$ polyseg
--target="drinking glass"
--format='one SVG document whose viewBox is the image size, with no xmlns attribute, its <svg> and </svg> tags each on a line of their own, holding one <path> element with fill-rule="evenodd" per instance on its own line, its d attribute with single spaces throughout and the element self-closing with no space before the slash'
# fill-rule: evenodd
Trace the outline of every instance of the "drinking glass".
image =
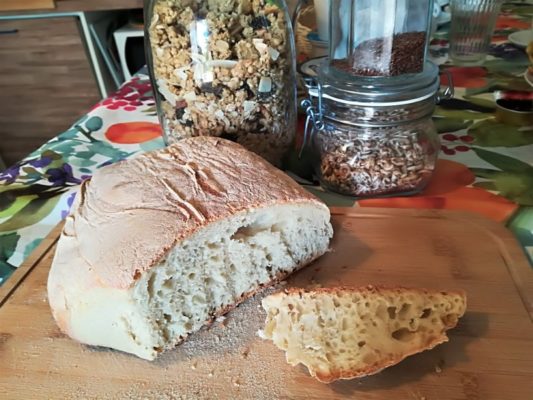
<svg viewBox="0 0 533 400">
<path fill-rule="evenodd" d="M 491 39 L 503 0 L 451 0 L 450 4 L 452 17 L 451 16 L 450 47 L 449 54 L 451 58 L 456 64 L 469 65 L 478 65 L 483 62 L 489 49 Z"/>
</svg>

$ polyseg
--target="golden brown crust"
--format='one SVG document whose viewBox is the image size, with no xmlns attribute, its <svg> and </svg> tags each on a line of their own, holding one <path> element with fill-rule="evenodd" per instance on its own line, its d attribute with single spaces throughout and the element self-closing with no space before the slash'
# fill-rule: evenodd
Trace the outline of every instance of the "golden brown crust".
<svg viewBox="0 0 533 400">
<path fill-rule="evenodd" d="M 71 222 L 62 235 L 75 237 L 79 247 L 79 254 L 91 268 L 102 286 L 125 289 L 129 287 L 146 271 L 162 259 L 171 248 L 206 225 L 252 209 L 291 203 L 313 204 L 326 208 L 324 204 L 281 171 L 269 164 L 260 157 L 237 144 L 223 139 L 211 137 L 196 137 L 183 140 L 162 150 L 146 153 L 132 159 L 102 168 L 95 173 L 91 180 L 83 182 L 69 218 Z"/>
<path fill-rule="evenodd" d="M 307 289 L 309 288 L 302 288 L 292 287 L 286 288 L 281 292 L 277 292 L 271 296 L 282 295 L 285 293 L 289 294 L 306 293 L 323 293 L 332 294 L 342 292 L 375 293 L 379 293 L 384 292 L 402 294 L 409 292 L 421 294 L 434 294 L 436 293 L 444 295 L 450 294 L 462 296 L 466 302 L 466 292 L 463 290 L 452 290 L 440 291 L 421 288 L 415 288 L 399 286 L 373 285 L 368 285 L 359 287 L 347 286 L 327 287 Z"/>
<path fill-rule="evenodd" d="M 331 383 L 337 380 L 347 380 L 364 377 L 378 373 L 389 367 L 397 364 L 408 357 L 426 350 L 429 350 L 440 344 L 448 341 L 448 337 L 444 336 L 439 340 L 434 340 L 430 342 L 425 346 L 422 346 L 413 352 L 405 353 L 400 357 L 394 357 L 387 360 L 383 359 L 373 365 L 366 368 L 342 370 L 330 371 L 330 374 L 323 374 L 318 371 L 310 371 L 310 374 L 322 383 Z"/>
</svg>

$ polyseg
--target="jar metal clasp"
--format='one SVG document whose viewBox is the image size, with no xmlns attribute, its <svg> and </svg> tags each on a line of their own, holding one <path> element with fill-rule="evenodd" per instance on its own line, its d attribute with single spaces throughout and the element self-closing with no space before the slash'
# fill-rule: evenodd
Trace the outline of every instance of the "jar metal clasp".
<svg viewBox="0 0 533 400">
<path fill-rule="evenodd" d="M 447 79 L 447 85 L 444 90 L 445 91 L 439 91 L 437 94 L 436 101 L 438 104 L 441 100 L 446 99 L 450 99 L 454 97 L 454 87 L 453 78 L 451 72 L 448 70 L 444 70 L 443 72 Z"/>
<path fill-rule="evenodd" d="M 324 129 L 322 101 L 322 93 L 321 84 L 314 79 L 307 78 L 305 80 L 306 86 L 309 92 L 309 98 L 305 99 L 301 102 L 301 106 L 305 109 L 306 116 L 306 120 L 304 129 L 303 138 L 299 153 L 299 158 L 301 158 L 304 149 L 309 142 L 314 131 Z M 316 92 L 318 100 L 318 106 L 313 105 L 312 92 Z"/>
</svg>

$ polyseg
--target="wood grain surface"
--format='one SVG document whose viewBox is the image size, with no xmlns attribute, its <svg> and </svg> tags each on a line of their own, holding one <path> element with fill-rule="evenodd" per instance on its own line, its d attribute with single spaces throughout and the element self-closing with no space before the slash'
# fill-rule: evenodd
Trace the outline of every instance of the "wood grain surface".
<svg viewBox="0 0 533 400">
<path fill-rule="evenodd" d="M 77 17 L 63 17 L 32 20 L 0 20 L 0 29 L 3 33 L 0 42 L 0 155 L 8 166 L 25 157 L 31 152 L 66 129 L 93 106 L 100 98 L 98 88 L 79 33 Z"/>
<path fill-rule="evenodd" d="M 432 350 L 413 356 L 375 376 L 325 385 L 310 378 L 304 367 L 288 367 L 281 351 L 256 336 L 256 331 L 263 327 L 264 313 L 259 307 L 259 295 L 230 312 L 226 320 L 191 336 L 185 343 L 150 362 L 120 352 L 78 344 L 59 332 L 51 316 L 47 302 L 46 281 L 54 249 L 43 247 L 25 267 L 27 272 L 17 276 L 0 309 L 0 399 L 217 399 L 352 399 L 475 400 L 530 399 L 533 392 L 533 326 L 531 313 L 532 271 L 516 241 L 503 226 L 474 215 L 438 211 L 369 209 L 335 209 L 333 219 L 335 234 L 330 252 L 292 277 L 286 285 L 299 287 L 380 284 L 445 289 L 465 289 L 468 296 L 468 312 L 450 334 L 450 341 Z"/>
<path fill-rule="evenodd" d="M 56 6 L 58 11 L 89 11 L 106 10 L 129 9 L 143 8 L 143 0 L 56 0 Z"/>
<path fill-rule="evenodd" d="M 3 15 L 26 15 L 38 13 L 61 12 L 96 11 L 131 9 L 143 9 L 143 0 L 56 0 L 54 3 L 54 0 L 0 0 L 0 13 Z"/>
<path fill-rule="evenodd" d="M 0 0 L 0 12 L 10 11 L 27 10 L 31 10 L 54 9 L 55 7 L 54 0 Z"/>
</svg>

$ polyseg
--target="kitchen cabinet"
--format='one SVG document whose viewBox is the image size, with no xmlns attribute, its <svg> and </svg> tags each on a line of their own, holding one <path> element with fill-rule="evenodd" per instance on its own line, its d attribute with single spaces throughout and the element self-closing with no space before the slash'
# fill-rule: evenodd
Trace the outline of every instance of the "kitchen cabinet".
<svg viewBox="0 0 533 400">
<path fill-rule="evenodd" d="M 80 31 L 79 20 L 74 16 L 62 16 L 37 19 L 22 19 L 0 20 L 0 156 L 8 166 L 21 159 L 48 140 L 67 128 L 80 116 L 87 112 L 100 98 L 99 91 Z"/>
</svg>

